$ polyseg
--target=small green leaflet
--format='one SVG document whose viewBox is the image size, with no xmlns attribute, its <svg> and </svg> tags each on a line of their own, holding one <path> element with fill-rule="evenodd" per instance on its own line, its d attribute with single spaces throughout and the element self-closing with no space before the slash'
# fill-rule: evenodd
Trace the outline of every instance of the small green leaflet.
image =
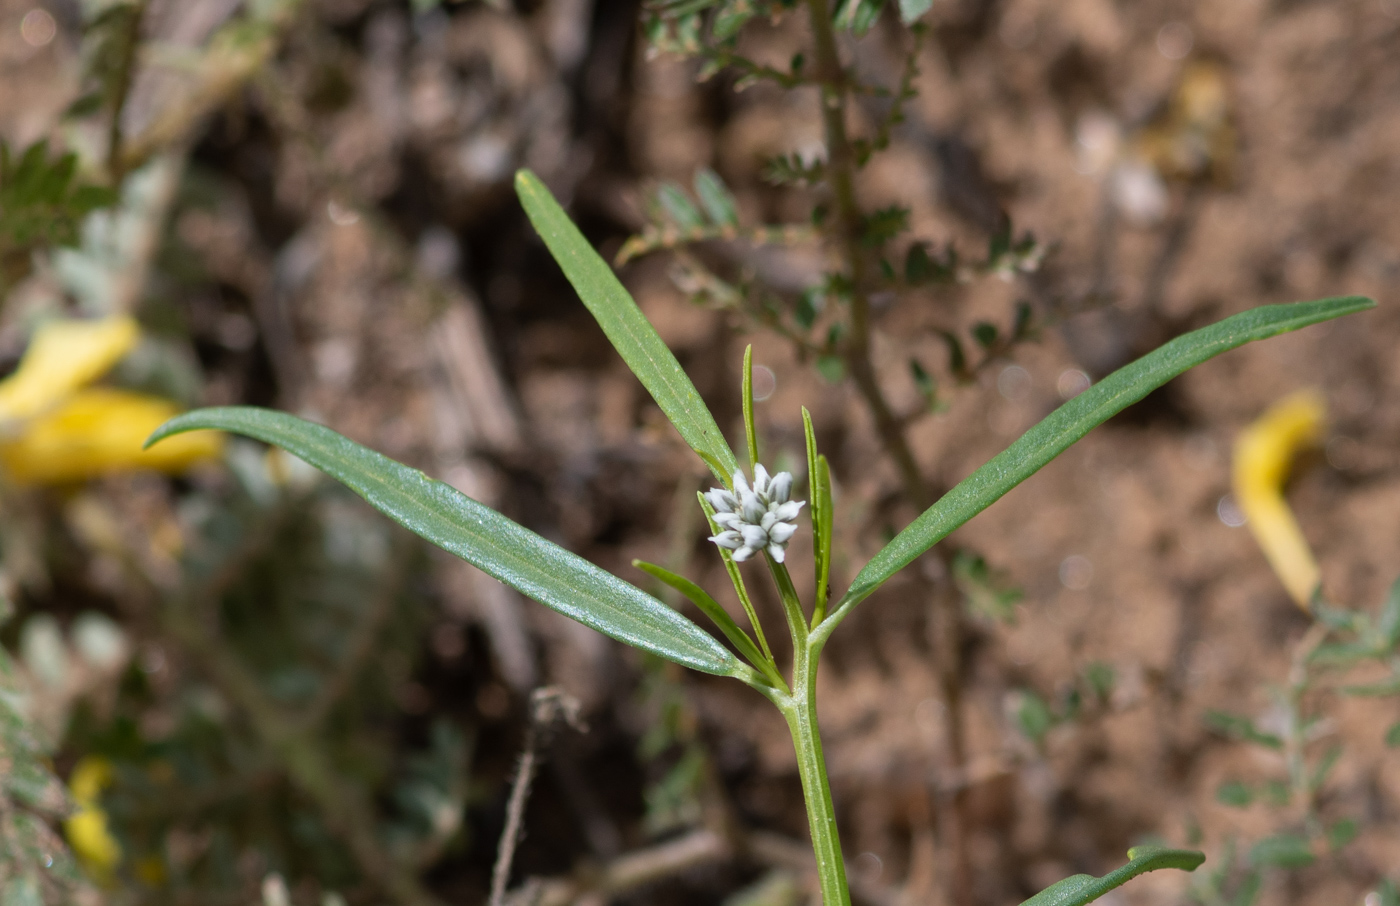
<svg viewBox="0 0 1400 906">
<path fill-rule="evenodd" d="M 753 673 L 702 629 L 655 598 L 437 480 L 356 443 L 330 429 L 281 412 L 244 406 L 198 409 L 170 420 L 152 435 L 147 445 L 181 432 L 198 429 L 219 429 L 245 435 L 283 448 L 348 486 L 381 512 L 419 536 L 461 558 L 536 601 L 624 643 L 703 672 L 748 680 Z"/>
<path fill-rule="evenodd" d="M 531 221 L 574 288 L 624 360 L 687 443 L 702 457 L 726 488 L 738 469 L 738 461 L 691 381 L 606 262 L 593 249 L 540 180 L 530 172 L 523 169 L 516 174 L 516 191 Z"/>
</svg>

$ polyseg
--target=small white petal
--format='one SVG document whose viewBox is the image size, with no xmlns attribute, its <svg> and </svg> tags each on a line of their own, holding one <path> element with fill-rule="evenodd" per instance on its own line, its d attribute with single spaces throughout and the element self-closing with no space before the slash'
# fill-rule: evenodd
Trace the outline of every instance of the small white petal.
<svg viewBox="0 0 1400 906">
<path fill-rule="evenodd" d="M 721 488 L 713 488 L 705 494 L 706 499 L 716 512 L 731 512 L 737 508 L 737 499 L 733 493 Z"/>
<path fill-rule="evenodd" d="M 764 547 L 769 541 L 768 535 L 767 531 L 756 525 L 746 524 L 741 526 L 738 530 L 742 536 L 744 545 L 756 549 Z"/>
<path fill-rule="evenodd" d="M 790 496 L 793 480 L 792 474 L 788 472 L 781 472 L 772 478 L 768 491 L 770 501 L 781 503 L 787 502 Z"/>
<path fill-rule="evenodd" d="M 742 562 L 752 557 L 756 551 L 752 548 L 746 546 L 736 549 L 732 555 L 732 559 L 738 562 Z"/>
<path fill-rule="evenodd" d="M 751 491 L 741 496 L 741 508 L 744 521 L 755 524 L 760 522 L 766 510 L 766 505 Z"/>
<path fill-rule="evenodd" d="M 755 493 L 761 496 L 766 496 L 768 492 L 769 479 L 769 475 L 764 466 L 757 463 L 754 467 L 754 476 L 753 489 Z"/>
<path fill-rule="evenodd" d="M 805 501 L 789 501 L 776 507 L 774 511 L 780 521 L 785 522 L 795 520 L 799 514 L 801 508 L 805 503 Z"/>
<path fill-rule="evenodd" d="M 746 480 L 742 470 L 737 470 L 733 476 L 733 482 L 734 494 L 741 498 L 747 493 L 751 493 L 751 490 Z"/>
<path fill-rule="evenodd" d="M 788 522 L 780 522 L 768 530 L 770 542 L 780 544 L 786 544 L 793 536 L 797 530 L 797 526 Z"/>
<path fill-rule="evenodd" d="M 776 562 L 780 563 L 784 562 L 785 556 L 785 550 L 783 546 L 774 543 L 767 546 L 767 551 L 770 557 Z"/>
<path fill-rule="evenodd" d="M 771 530 L 778 521 L 778 517 L 771 509 L 763 515 L 759 523 L 760 527 L 767 531 Z"/>
<path fill-rule="evenodd" d="M 730 512 L 721 512 L 715 514 L 714 519 L 715 523 L 727 529 L 733 529 L 737 530 L 742 523 L 742 518 L 739 514 Z"/>
<path fill-rule="evenodd" d="M 743 536 L 737 531 L 730 530 L 708 538 L 718 546 L 725 549 L 734 550 L 740 547 L 743 542 Z"/>
</svg>

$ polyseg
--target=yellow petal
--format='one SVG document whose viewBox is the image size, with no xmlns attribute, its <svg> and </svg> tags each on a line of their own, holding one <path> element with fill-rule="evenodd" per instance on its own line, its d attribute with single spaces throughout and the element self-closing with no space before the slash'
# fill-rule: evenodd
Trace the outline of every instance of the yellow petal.
<svg viewBox="0 0 1400 906">
<path fill-rule="evenodd" d="M 64 320 L 47 322 L 36 331 L 15 372 L 0 383 L 0 423 L 30 418 L 52 408 L 73 392 L 99 378 L 132 349 L 139 337 L 139 329 L 134 319 L 123 315 L 97 320 Z"/>
<path fill-rule="evenodd" d="M 101 791 L 111 784 L 113 777 L 112 765 L 107 759 L 99 756 L 86 756 L 76 764 L 69 778 L 69 788 L 74 801 L 81 806 L 95 805 L 100 797 Z"/>
<path fill-rule="evenodd" d="M 78 809 L 64 821 L 65 834 L 72 849 L 93 874 L 101 878 L 106 877 L 121 859 L 121 847 L 108 830 L 107 815 L 99 804 L 101 791 L 110 785 L 113 779 L 112 765 L 107 759 L 97 756 L 88 756 L 78 761 L 69 778 L 69 789 Z"/>
<path fill-rule="evenodd" d="M 182 471 L 195 462 L 220 455 L 224 436 L 219 432 L 199 431 L 175 436 L 146 451 L 141 446 L 154 429 L 180 411 L 172 401 L 111 388 L 94 388 L 77 392 L 51 412 L 31 420 L 17 438 L 0 443 L 0 465 L 16 483 L 45 484 L 72 482 L 112 472 L 146 468 L 173 473 Z"/>
<path fill-rule="evenodd" d="M 93 805 L 80 808 L 64 821 L 65 835 L 72 849 L 93 874 L 100 878 L 107 876 L 121 859 L 121 846 L 108 830 L 107 814 L 100 808 Z"/>
<path fill-rule="evenodd" d="M 1306 611 L 1320 584 L 1320 569 L 1283 495 L 1283 487 L 1296 452 L 1301 448 L 1314 444 L 1321 438 L 1325 415 L 1325 402 L 1315 391 L 1304 391 L 1278 402 L 1240 435 L 1235 444 L 1233 470 L 1234 493 L 1251 530 L 1270 564 L 1293 599 Z"/>
</svg>

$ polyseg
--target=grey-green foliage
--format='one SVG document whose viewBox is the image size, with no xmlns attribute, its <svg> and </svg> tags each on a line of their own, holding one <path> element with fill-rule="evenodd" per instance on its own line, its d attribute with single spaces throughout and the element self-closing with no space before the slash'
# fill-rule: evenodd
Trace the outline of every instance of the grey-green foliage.
<svg viewBox="0 0 1400 906">
<path fill-rule="evenodd" d="M 247 406 L 200 410 L 177 417 L 153 434 L 151 444 L 176 432 L 217 427 L 277 444 L 345 483 L 395 521 L 539 601 L 614 638 L 701 671 L 737 677 L 766 692 L 800 730 L 815 712 L 812 700 L 795 701 L 778 678 L 770 656 L 754 672 L 692 622 L 655 599 L 440 482 L 352 442 L 330 430 L 288 415 Z M 919 517 L 860 572 L 838 611 L 828 616 L 819 602 L 814 608 L 810 637 L 785 568 L 770 563 L 803 663 L 813 663 L 841 617 L 915 557 L 1022 481 L 1096 425 L 1192 365 L 1241 344 L 1369 307 L 1370 300 L 1349 297 L 1256 309 L 1185 336 L 1113 375 L 1055 412 Z M 728 486 L 738 462 L 690 380 L 604 261 L 594 251 L 539 180 L 522 171 L 516 186 L 529 216 L 564 271 L 617 350 L 685 440 L 708 463 L 718 479 Z M 1102 879 L 1072 879 L 1052 889 L 1054 896 L 1036 903 L 1081 903 L 1146 869 L 1199 864 L 1200 855 L 1155 850 L 1138 854 L 1130 865 Z M 839 877 L 839 848 L 828 838 L 817 854 L 821 865 L 824 851 Z M 800 688 L 809 696 L 813 674 L 805 667 Z M 813 830 L 831 837 L 834 820 Z M 746 644 L 745 656 L 763 658 Z M 817 517 L 829 526 L 829 512 Z"/>
<path fill-rule="evenodd" d="M 27 708 L 30 701 L 23 679 L 9 653 L 0 646 L 0 906 L 35 906 L 68 903 L 86 886 L 73 858 L 50 824 L 69 813 L 72 807 L 65 788 L 50 769 L 49 748 L 39 736 Z M 8 612 L 9 604 L 0 597 L 0 606 Z"/>
</svg>

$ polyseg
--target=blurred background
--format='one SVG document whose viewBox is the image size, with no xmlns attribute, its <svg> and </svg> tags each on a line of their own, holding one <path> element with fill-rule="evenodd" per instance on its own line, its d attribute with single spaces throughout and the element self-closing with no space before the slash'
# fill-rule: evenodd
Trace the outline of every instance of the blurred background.
<svg viewBox="0 0 1400 906">
<path fill-rule="evenodd" d="M 712 168 L 733 195 L 741 224 L 809 224 L 818 195 L 765 180 L 764 158 L 824 153 L 817 92 L 702 76 L 700 62 L 650 51 L 631 0 L 0 0 L 0 433 L 0 595 L 7 610 L 0 903 L 486 903 L 514 770 L 528 736 L 541 756 L 509 882 L 513 903 L 800 904 L 816 896 L 795 760 L 781 720 L 749 689 L 650 660 L 539 606 L 410 536 L 295 459 L 241 439 L 199 434 L 140 455 L 139 441 L 170 414 L 195 405 L 268 405 L 309 417 L 445 481 L 644 588 L 633 557 L 671 565 L 713 590 L 726 582 L 693 502 L 709 478 L 609 346 L 528 226 L 510 184 L 519 166 L 539 173 L 606 258 L 654 221 L 657 188 Z M 1333 601 L 1376 609 L 1400 573 L 1400 315 L 1388 300 L 1400 274 L 1400 1 L 1274 0 L 1214 5 L 1163 0 L 935 0 L 904 120 L 858 178 L 862 207 L 906 206 L 911 236 L 976 257 L 1012 224 L 1036 237 L 1034 262 L 1002 279 L 956 281 L 876 301 L 875 368 L 927 474 L 950 486 L 1088 383 L 1180 333 L 1259 304 L 1361 292 L 1379 309 L 1233 352 L 1186 375 L 1111 421 L 958 533 L 952 571 L 925 578 L 958 590 L 966 762 L 951 772 L 934 625 L 921 581 L 895 579 L 830 644 L 820 696 L 832 780 L 856 901 L 874 904 L 1014 904 L 1069 873 L 1104 873 L 1144 839 L 1201 847 L 1211 859 L 1197 876 L 1146 876 L 1112 903 L 1383 904 L 1400 858 L 1400 765 L 1387 741 L 1400 710 L 1383 698 L 1332 700 L 1292 736 L 1279 700 L 1309 623 L 1258 550 L 1231 489 L 1231 448 L 1238 431 L 1290 392 L 1313 387 L 1325 401 L 1328 425 L 1295 469 L 1290 498 Z M 619 273 L 734 439 L 744 344 L 755 345 L 759 426 L 777 468 L 803 463 L 801 405 L 810 408 L 837 487 L 838 587 L 914 513 L 853 389 L 782 335 L 715 301 L 684 256 L 635 255 Z M 822 244 L 720 241 L 693 250 L 708 266 L 797 299 L 833 265 Z M 841 49 L 863 79 L 896 86 L 912 40 L 891 7 Z M 1269 790 L 1297 752 L 1247 744 L 1252 732 L 1340 754 L 1305 815 Z M 785 61 L 810 38 L 802 10 L 749 23 L 740 45 L 752 59 Z M 1008 335 L 1020 309 L 1034 326 L 969 370 L 951 352 L 989 322 Z M 1337 839 L 1285 859 L 1255 845 L 1312 820 Z M 944 818 L 951 790 L 965 809 L 958 844 L 975 883 L 955 890 Z M 545 686 L 575 719 L 533 720 L 532 692 Z M 889 102 L 872 96 L 853 105 L 852 131 L 870 130 Z M 777 599 L 760 595 L 759 612 L 780 625 Z M 811 557 L 804 529 L 791 556 Z"/>
</svg>

